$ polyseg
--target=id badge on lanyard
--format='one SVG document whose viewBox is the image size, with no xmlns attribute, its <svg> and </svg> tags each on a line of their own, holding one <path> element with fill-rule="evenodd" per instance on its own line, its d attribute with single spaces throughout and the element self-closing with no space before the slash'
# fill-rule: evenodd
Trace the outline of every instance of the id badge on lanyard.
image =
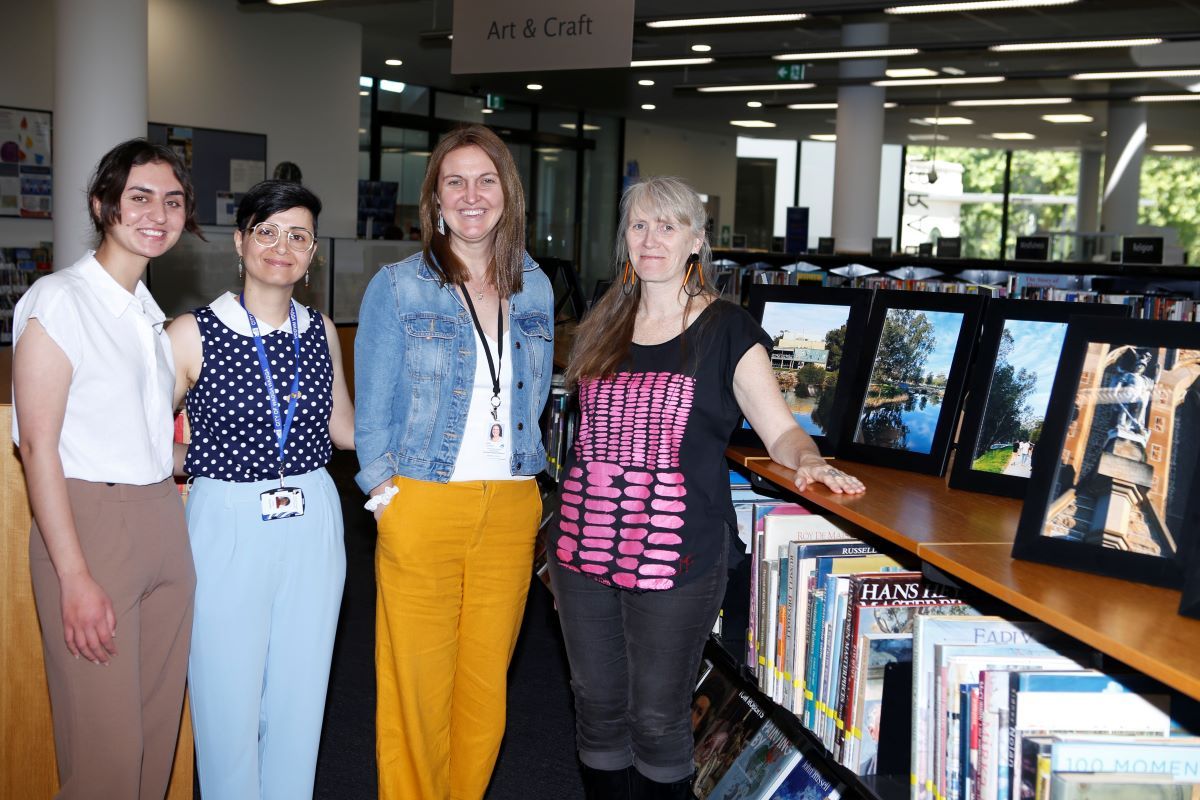
<svg viewBox="0 0 1200 800">
<path fill-rule="evenodd" d="M 279 467 L 280 487 L 260 493 L 261 519 L 267 521 L 302 516 L 305 510 L 303 490 L 298 487 L 289 487 L 284 484 L 284 454 L 300 395 L 299 388 L 301 366 L 298 324 L 294 305 L 289 305 L 289 318 L 293 339 L 296 370 L 288 397 L 287 415 L 282 414 L 261 334 L 256 318 L 245 306 L 243 297 L 239 295 L 239 300 L 247 314 L 266 387 L 267 398 L 271 409 L 273 424 L 279 448 Z"/>
</svg>

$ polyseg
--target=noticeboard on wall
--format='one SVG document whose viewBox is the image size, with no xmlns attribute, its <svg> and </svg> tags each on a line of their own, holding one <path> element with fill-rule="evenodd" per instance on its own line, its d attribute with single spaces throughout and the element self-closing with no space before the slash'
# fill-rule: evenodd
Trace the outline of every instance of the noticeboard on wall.
<svg viewBox="0 0 1200 800">
<path fill-rule="evenodd" d="M 196 198 L 196 218 L 201 225 L 233 225 L 237 201 L 249 188 L 266 177 L 267 135 L 156 123 L 148 125 L 148 139 L 152 142 L 169 146 L 177 152 L 191 171 Z"/>
<path fill-rule="evenodd" d="M 0 106 L 0 217 L 48 219 L 52 214 L 51 112 Z"/>
</svg>

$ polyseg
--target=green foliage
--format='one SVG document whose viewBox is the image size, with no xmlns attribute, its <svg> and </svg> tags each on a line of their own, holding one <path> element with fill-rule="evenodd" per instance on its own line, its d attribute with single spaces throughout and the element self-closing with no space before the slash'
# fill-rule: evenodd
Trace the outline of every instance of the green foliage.
<svg viewBox="0 0 1200 800">
<path fill-rule="evenodd" d="M 976 445 L 976 456 L 983 456 L 994 444 L 1015 441 L 1022 436 L 1030 421 L 1031 410 L 1026 402 L 1036 385 L 1037 374 L 1024 369 L 1017 370 L 1006 360 L 1015 343 L 1006 329 L 1003 334 Z"/>
<path fill-rule="evenodd" d="M 908 309 L 892 309 L 887 315 L 884 322 L 873 378 L 873 382 L 904 381 L 918 383 L 922 380 L 926 360 L 936 345 L 934 328 L 924 313 Z"/>
<path fill-rule="evenodd" d="M 826 369 L 830 372 L 835 372 L 839 371 L 846 336 L 847 326 L 844 324 L 838 328 L 828 331 L 825 338 L 825 345 L 829 353 L 826 364 Z"/>
<path fill-rule="evenodd" d="M 1200 202 L 1200 159 L 1193 158 L 1147 155 L 1142 163 L 1140 195 L 1144 204 L 1139 207 L 1139 224 L 1172 227 L 1178 230 L 1181 245 L 1189 255 L 1189 263 L 1200 263 Z"/>
<path fill-rule="evenodd" d="M 1014 449 L 1010 446 L 986 452 L 973 461 L 971 467 L 974 470 L 992 473 L 1002 473 L 1012 456 Z"/>
<path fill-rule="evenodd" d="M 808 364 L 799 369 L 796 374 L 797 382 L 801 388 L 810 385 L 817 386 L 823 386 L 826 373 L 826 369 L 818 365 Z M 807 392 L 803 392 L 798 388 L 798 394 L 804 395 Z"/>
</svg>

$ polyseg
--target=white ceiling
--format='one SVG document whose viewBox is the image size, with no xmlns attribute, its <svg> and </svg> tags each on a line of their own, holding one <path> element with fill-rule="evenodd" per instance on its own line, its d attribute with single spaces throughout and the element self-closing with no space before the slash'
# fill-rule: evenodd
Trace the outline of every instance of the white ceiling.
<svg viewBox="0 0 1200 800">
<path fill-rule="evenodd" d="M 890 46 L 918 47 L 922 54 L 889 60 L 888 67 L 952 68 L 970 75 L 1005 75 L 1003 84 L 952 87 L 888 88 L 886 99 L 899 104 L 886 112 L 886 142 L 917 145 L 909 136 L 932 133 L 932 128 L 910 122 L 915 118 L 955 115 L 972 119 L 973 125 L 941 127 L 942 145 L 1007 147 L 1102 147 L 1108 97 L 1143 93 L 1186 92 L 1186 84 L 1200 80 L 1075 81 L 1071 73 L 1169 67 L 1200 67 L 1200 3 L 1189 0 L 1083 0 L 1072 5 L 1037 9 L 897 16 L 878 13 L 885 3 L 810 1 L 792 6 L 745 8 L 727 0 L 637 0 L 633 59 L 689 57 L 691 44 L 710 44 L 716 63 L 702 68 L 624 69 L 457 76 L 450 75 L 451 3 L 446 0 L 333 0 L 293 7 L 264 7 L 242 0 L 244 10 L 261 13 L 294 13 L 292 9 L 358 22 L 363 26 L 363 74 L 467 93 L 498 93 L 510 100 L 589 110 L 715 133 L 796 139 L 834 131 L 834 111 L 793 111 L 786 103 L 833 102 L 837 95 L 838 61 L 810 62 L 804 78 L 818 85 L 806 91 L 700 94 L 694 87 L 707 84 L 772 83 L 777 66 L 771 54 L 840 47 L 843 23 L 888 20 Z M 1149 104 L 1149 144 L 1193 144 L 1200 155 L 1200 102 Z M 999 54 L 986 49 L 987 44 L 1039 40 L 1128 37 L 1140 35 L 1183 39 L 1150 47 Z M 789 25 L 653 30 L 644 24 L 653 18 L 795 11 L 810 13 L 809 18 Z M 1079 101 L 1054 107 L 951 108 L 946 103 L 958 97 L 1073 97 Z M 1049 113 L 1084 113 L 1095 118 L 1090 124 L 1053 125 L 1040 118 Z M 777 128 L 748 131 L 729 125 L 731 118 L 775 121 Z M 1037 139 L 1005 144 L 989 137 L 996 132 L 1031 132 Z M 545 89 L 530 93 L 524 86 L 535 79 Z M 387 58 L 403 59 L 401 67 L 384 66 Z M 654 87 L 639 87 L 641 77 L 655 80 Z M 750 99 L 764 103 L 763 108 L 746 108 Z M 643 102 L 657 105 L 653 112 L 639 109 Z"/>
</svg>

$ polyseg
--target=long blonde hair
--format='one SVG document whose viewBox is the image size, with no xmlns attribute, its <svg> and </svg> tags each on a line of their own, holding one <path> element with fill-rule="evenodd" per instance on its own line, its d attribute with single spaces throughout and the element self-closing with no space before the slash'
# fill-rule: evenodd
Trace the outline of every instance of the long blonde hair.
<svg viewBox="0 0 1200 800">
<path fill-rule="evenodd" d="M 577 328 L 566 373 L 567 387 L 572 388 L 583 378 L 610 376 L 629 355 L 635 321 L 641 298 L 641 283 L 637 282 L 627 294 L 622 283 L 629 261 L 629 250 L 626 235 L 634 208 L 642 208 L 654 218 L 677 221 L 702 242 L 699 252 L 700 268 L 683 288 L 689 296 L 684 309 L 681 333 L 686 328 L 693 301 L 698 297 L 714 298 L 711 250 L 706 234 L 707 214 L 697 192 L 680 178 L 656 175 L 629 186 L 622 196 L 615 246 L 614 279 L 611 286 L 587 314 Z M 704 273 L 702 287 L 699 273 Z"/>
</svg>

